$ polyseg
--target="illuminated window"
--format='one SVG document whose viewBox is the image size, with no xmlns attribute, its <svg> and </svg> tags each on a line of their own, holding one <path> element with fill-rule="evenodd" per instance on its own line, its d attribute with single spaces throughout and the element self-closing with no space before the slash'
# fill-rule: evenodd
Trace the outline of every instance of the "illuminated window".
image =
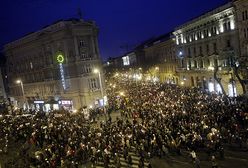
<svg viewBox="0 0 248 168">
<path fill-rule="evenodd" d="M 33 69 L 33 65 L 31 61 L 30 64 L 30 68 Z"/>
<path fill-rule="evenodd" d="M 234 82 L 232 82 L 228 84 L 228 92 L 230 97 L 234 97 L 237 96 L 236 87 Z"/>
<path fill-rule="evenodd" d="M 124 67 L 125 66 L 131 65 L 130 64 L 129 56 L 124 56 L 126 57 L 122 57 Z"/>
<path fill-rule="evenodd" d="M 222 90 L 219 84 L 217 84 L 216 89 L 217 92 L 221 94 L 222 92 Z"/>
<path fill-rule="evenodd" d="M 208 86 L 209 92 L 214 92 L 214 83 L 213 82 L 209 82 Z"/>
</svg>

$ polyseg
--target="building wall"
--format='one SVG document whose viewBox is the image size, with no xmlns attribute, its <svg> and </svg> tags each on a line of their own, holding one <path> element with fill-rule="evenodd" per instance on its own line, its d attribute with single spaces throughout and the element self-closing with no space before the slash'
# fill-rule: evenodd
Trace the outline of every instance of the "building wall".
<svg viewBox="0 0 248 168">
<path fill-rule="evenodd" d="M 7 97 L 6 96 L 5 88 L 3 78 L 1 68 L 0 70 L 0 101 L 4 101 L 3 102 L 5 101 Z"/>
<path fill-rule="evenodd" d="M 228 93 L 228 86 L 230 83 L 230 79 L 234 78 L 236 77 L 231 76 L 232 72 L 230 65 L 230 60 L 236 58 L 240 56 L 239 43 L 237 24 L 235 17 L 235 12 L 234 8 L 231 3 L 228 3 L 189 22 L 177 28 L 174 33 L 176 37 L 176 56 L 180 59 L 179 64 L 180 67 L 177 70 L 180 77 L 181 84 L 188 86 L 202 87 L 209 90 L 209 85 L 214 82 L 214 87 L 215 91 L 219 92 L 219 87 L 214 79 L 214 68 L 218 66 L 218 78 L 222 78 L 222 83 L 227 93 Z M 242 93 L 241 88 L 237 80 L 236 81 L 236 85 L 238 93 Z"/>
<path fill-rule="evenodd" d="M 248 57 L 248 1 L 246 0 L 237 0 L 233 2 L 235 3 L 234 4 L 236 12 L 236 20 L 238 28 L 239 34 L 239 38 L 241 53 L 241 57 Z"/>
<path fill-rule="evenodd" d="M 145 59 L 149 65 L 150 62 L 152 65 L 150 68 L 150 72 L 156 72 L 159 76 L 161 82 L 172 82 L 176 83 L 176 73 L 175 75 L 177 65 L 177 61 L 175 55 L 175 45 L 174 38 L 168 38 L 167 40 L 160 42 L 161 41 L 153 42 L 152 45 L 151 45 L 144 48 L 145 55 Z M 156 67 L 158 67 L 157 69 L 156 71 Z"/>
<path fill-rule="evenodd" d="M 61 21 L 6 45 L 5 48 L 5 54 L 7 58 L 7 69 L 10 92 L 10 96 L 14 97 L 23 102 L 22 90 L 21 90 L 19 85 L 14 82 L 19 79 L 23 81 L 25 98 L 31 102 L 35 99 L 40 99 L 44 100 L 53 99 L 72 99 L 75 108 L 77 109 L 84 106 L 94 105 L 95 101 L 100 97 L 100 89 L 98 75 L 93 73 L 93 68 L 98 68 L 102 71 L 101 61 L 99 56 L 99 52 L 97 38 L 98 30 L 96 26 L 93 22 L 85 22 L 81 20 L 69 20 L 65 21 Z M 61 52 L 65 59 L 63 65 L 66 89 L 63 88 L 61 80 L 60 67 L 56 57 Z M 105 81 L 102 74 L 102 81 Z"/>
</svg>

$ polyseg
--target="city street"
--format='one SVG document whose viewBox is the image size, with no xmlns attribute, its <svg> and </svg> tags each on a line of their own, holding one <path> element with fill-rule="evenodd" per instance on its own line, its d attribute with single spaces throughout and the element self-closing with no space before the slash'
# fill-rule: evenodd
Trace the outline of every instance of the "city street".
<svg viewBox="0 0 248 168">
<path fill-rule="evenodd" d="M 14 0 L 16 1 L 0 1 L 0 161 L 0 168 L 248 168 L 248 0 L 220 0 L 216 1 L 202 0 L 175 0 L 171 1 L 159 0 L 115 0 L 110 1 L 90 0 L 86 1 L 78 0 Z"/>
</svg>

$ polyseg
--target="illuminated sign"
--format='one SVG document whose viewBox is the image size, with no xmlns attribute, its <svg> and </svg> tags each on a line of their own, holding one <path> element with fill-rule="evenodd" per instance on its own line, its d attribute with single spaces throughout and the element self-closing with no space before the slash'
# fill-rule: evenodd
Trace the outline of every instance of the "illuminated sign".
<svg viewBox="0 0 248 168">
<path fill-rule="evenodd" d="M 35 102 L 34 100 L 34 104 L 44 104 L 44 101 L 40 100 L 36 100 Z"/>
<path fill-rule="evenodd" d="M 58 54 L 57 57 L 57 62 L 62 64 L 64 61 L 64 56 L 62 54 Z"/>
<path fill-rule="evenodd" d="M 59 104 L 64 105 L 71 105 L 72 103 L 72 101 L 70 100 L 63 100 L 59 101 Z"/>
<path fill-rule="evenodd" d="M 63 67 L 62 63 L 59 64 L 61 79 L 62 85 L 65 91 L 66 88 L 66 85 L 65 80 Z"/>
<path fill-rule="evenodd" d="M 63 54 L 59 53 L 58 53 L 56 58 L 58 63 L 59 63 L 59 67 L 61 79 L 62 84 L 64 91 L 66 88 L 66 84 L 64 74 L 63 64 L 65 59 L 64 58 Z"/>
</svg>

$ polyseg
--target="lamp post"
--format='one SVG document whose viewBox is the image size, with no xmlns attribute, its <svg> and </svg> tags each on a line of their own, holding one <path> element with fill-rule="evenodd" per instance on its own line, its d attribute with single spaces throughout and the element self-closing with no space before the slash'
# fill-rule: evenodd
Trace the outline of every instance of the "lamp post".
<svg viewBox="0 0 248 168">
<path fill-rule="evenodd" d="M 23 84 L 22 79 L 21 81 L 20 79 L 16 81 L 16 83 L 21 85 L 21 87 L 23 98 L 24 106 L 25 104 L 25 96 Z"/>
<path fill-rule="evenodd" d="M 103 88 L 102 85 L 101 74 L 99 70 L 98 69 L 94 69 L 93 73 L 94 72 L 96 74 L 98 74 L 99 81 L 100 87 L 101 95 L 103 102 L 103 108 L 105 116 L 106 119 L 105 103 L 104 100 Z"/>
</svg>

